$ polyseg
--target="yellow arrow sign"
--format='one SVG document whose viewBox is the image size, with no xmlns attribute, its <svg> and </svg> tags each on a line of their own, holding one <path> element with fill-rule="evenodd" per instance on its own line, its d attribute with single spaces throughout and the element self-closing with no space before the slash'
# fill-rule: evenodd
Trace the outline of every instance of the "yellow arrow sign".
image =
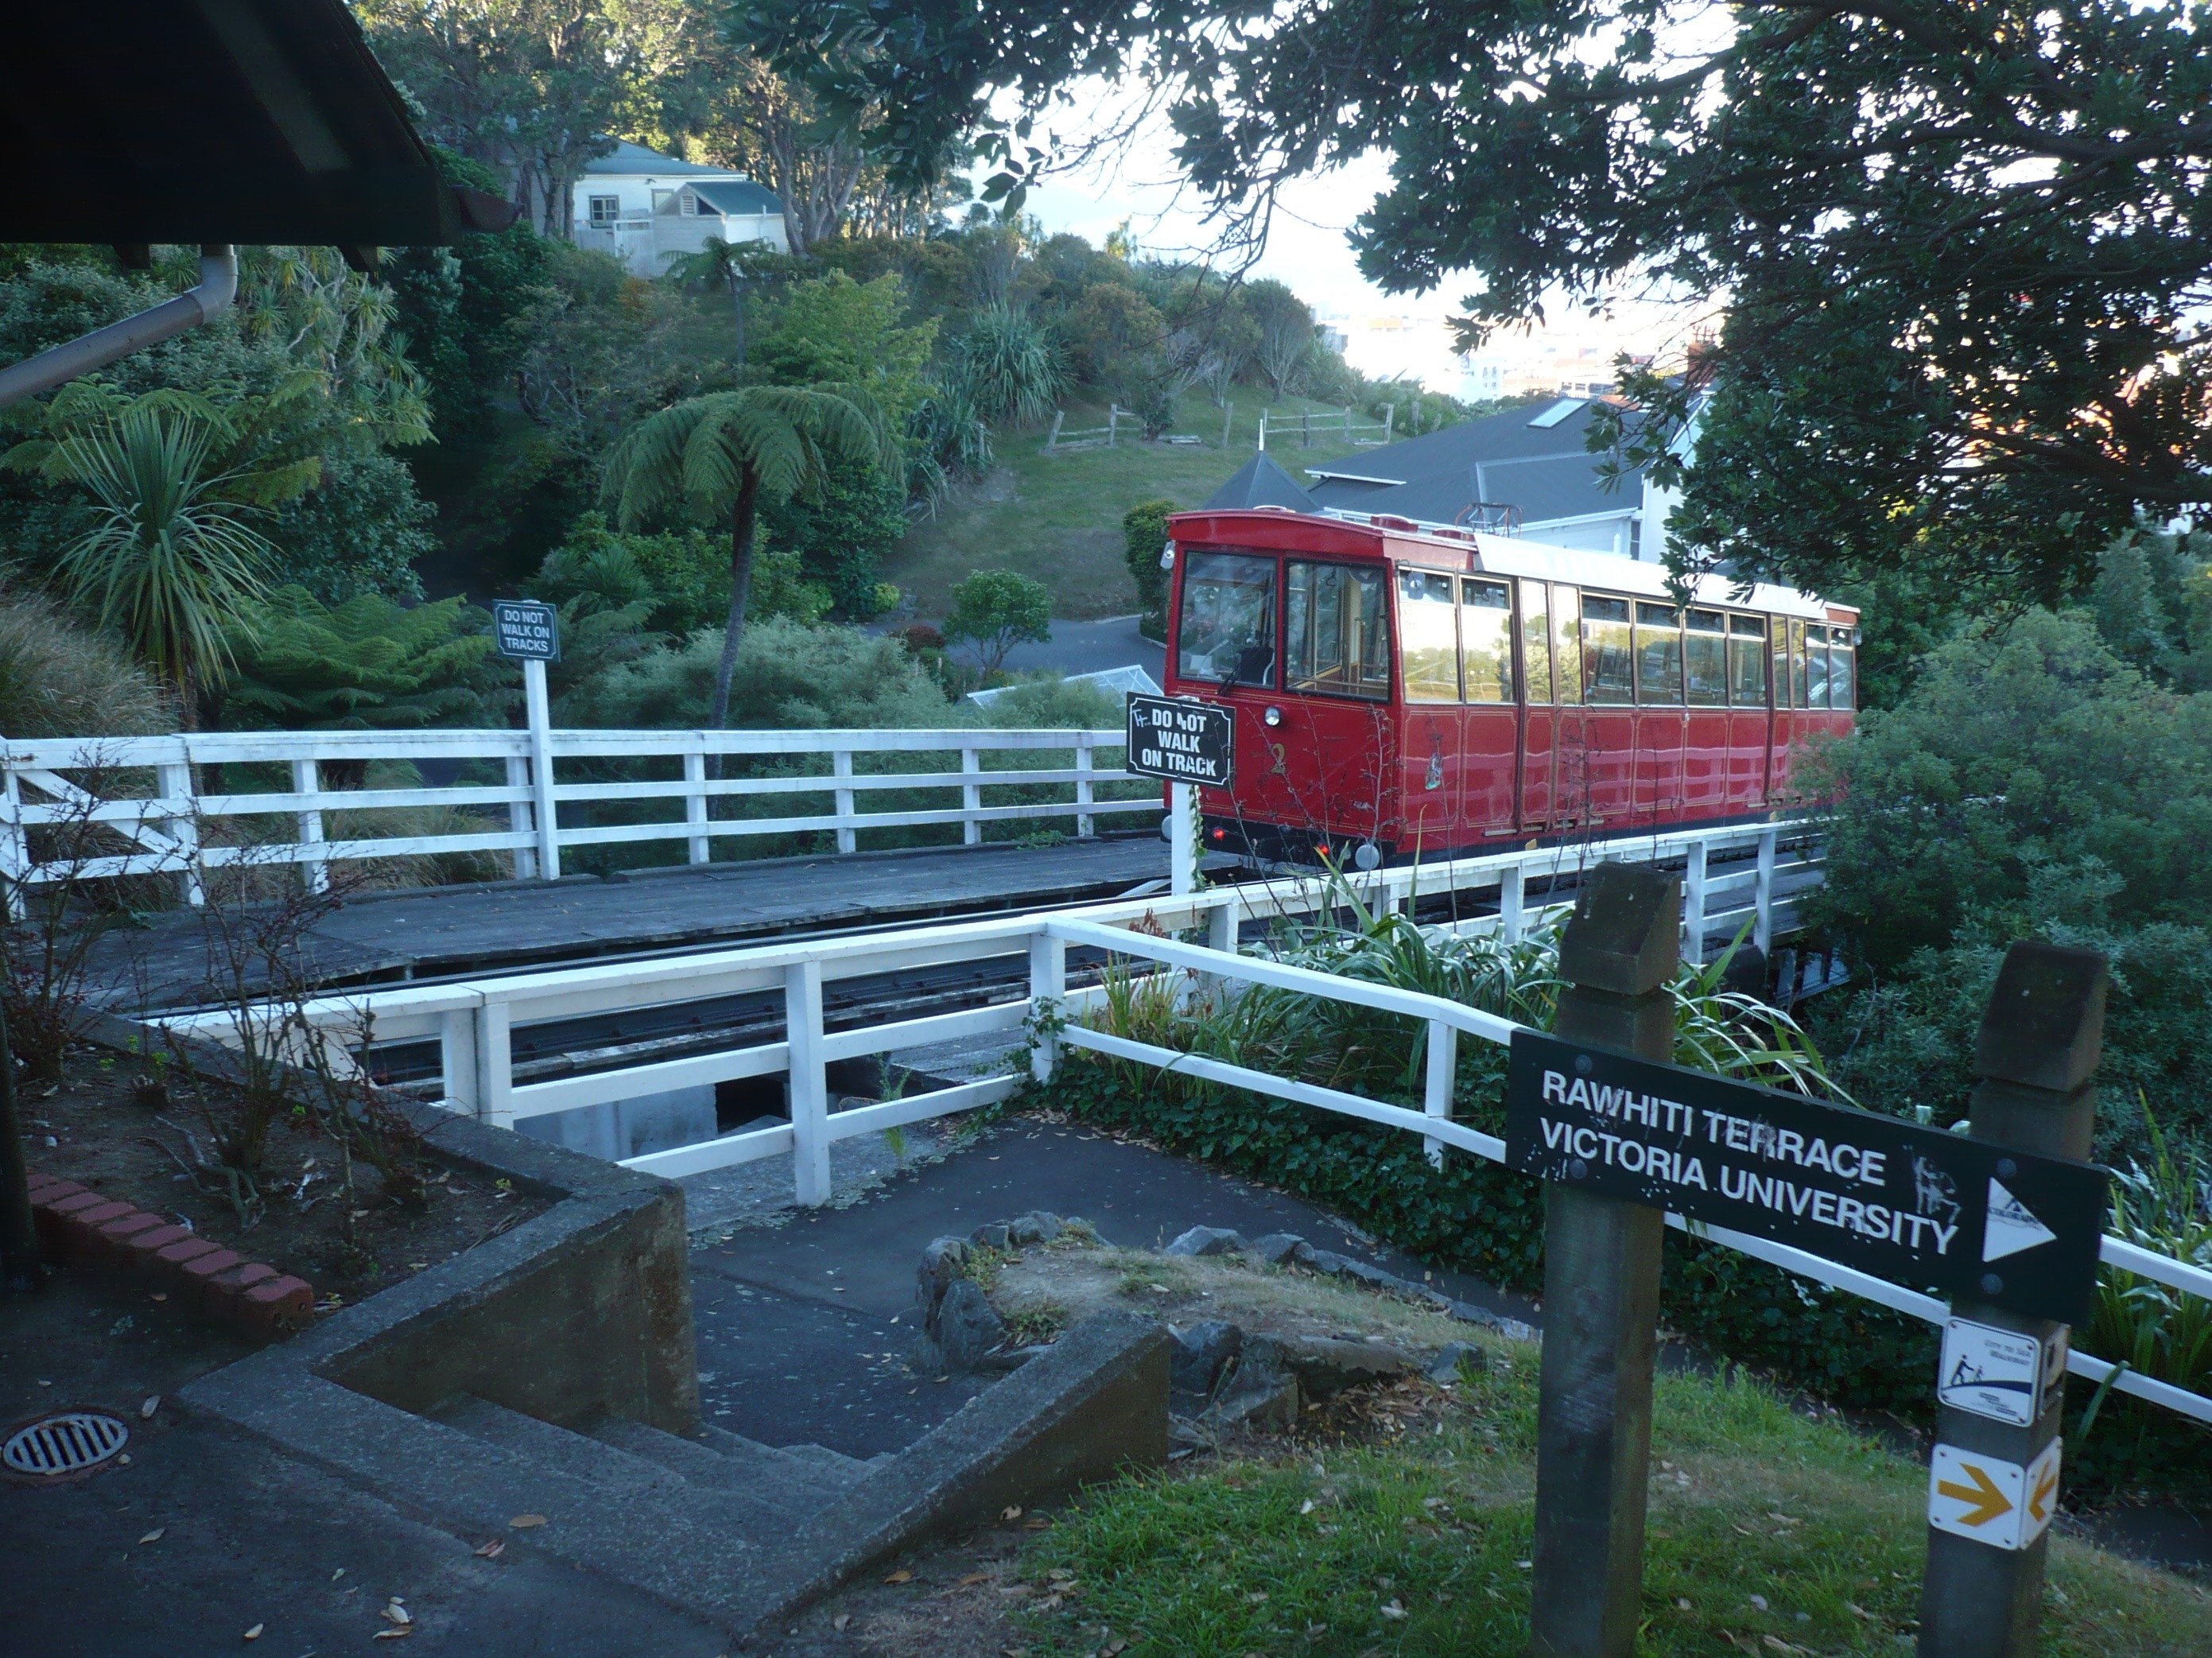
<svg viewBox="0 0 2212 1658">
<path fill-rule="evenodd" d="M 2058 1468 L 2055 1460 L 2043 1470 L 2027 1506 L 2028 1515 L 2039 1525 L 2049 1519 L 2051 1512 L 2050 1501 L 2058 1481 Z"/>
<path fill-rule="evenodd" d="M 1967 1505 L 1966 1511 L 1959 1517 L 1966 1525 L 1981 1527 L 2010 1512 L 2014 1505 L 1978 1464 L 1963 1461 L 1961 1466 L 1973 1484 L 1970 1485 L 1940 1479 L 1936 1487 L 1938 1493 Z"/>
</svg>

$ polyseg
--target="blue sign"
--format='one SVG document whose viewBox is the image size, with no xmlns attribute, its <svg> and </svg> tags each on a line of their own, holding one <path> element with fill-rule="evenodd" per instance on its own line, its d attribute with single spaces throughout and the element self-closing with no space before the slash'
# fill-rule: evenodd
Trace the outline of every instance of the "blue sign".
<svg viewBox="0 0 2212 1658">
<path fill-rule="evenodd" d="M 510 659 L 556 661 L 560 659 L 557 610 L 551 604 L 536 601 L 500 599 L 493 604 L 494 632 L 497 653 Z"/>
</svg>

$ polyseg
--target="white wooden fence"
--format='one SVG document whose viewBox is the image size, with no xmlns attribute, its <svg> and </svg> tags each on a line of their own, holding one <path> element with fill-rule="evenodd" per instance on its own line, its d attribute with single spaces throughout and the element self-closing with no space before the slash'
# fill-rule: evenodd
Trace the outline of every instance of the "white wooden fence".
<svg viewBox="0 0 2212 1658">
<path fill-rule="evenodd" d="M 1314 971 L 1237 948 L 1243 924 L 1326 909 L 1341 891 L 1317 881 L 1285 878 L 1191 893 L 850 938 L 713 951 L 659 960 L 494 976 L 465 983 L 380 991 L 312 1004 L 307 1016 L 347 1047 L 437 1042 L 441 1057 L 438 1093 L 447 1107 L 503 1128 L 526 1118 L 732 1079 L 788 1073 L 790 1121 L 623 1160 L 624 1166 L 671 1177 L 789 1155 L 798 1201 L 817 1206 L 830 1195 L 830 1147 L 840 1139 L 968 1111 L 1009 1097 L 1022 1078 L 1011 1071 L 905 1097 L 832 1110 L 828 1064 L 979 1036 L 1030 1031 L 1027 1072 L 1048 1083 L 1066 1048 L 1084 1048 L 1418 1134 L 1434 1159 L 1451 1151 L 1501 1162 L 1503 1141 L 1453 1120 L 1453 1086 L 1458 1041 L 1510 1042 L 1511 1022 L 1449 999 Z M 1103 999 L 1101 987 L 1070 987 L 1066 955 L 1071 947 L 1101 949 L 1162 971 L 1306 994 L 1426 1023 L 1425 1096 L 1420 1110 L 1091 1029 L 1080 1018 Z M 1528 897 L 1529 881 L 1572 872 L 1599 855 L 1688 862 L 1683 928 L 1692 938 L 1743 926 L 1764 942 L 1787 920 L 1784 878 L 1817 877 L 1818 863 L 1802 823 L 1663 835 L 1596 848 L 1526 851 L 1356 876 L 1352 884 L 1368 906 L 1405 906 L 1440 891 L 1494 896 L 1495 914 L 1455 924 L 1460 932 L 1496 930 L 1510 939 L 1565 907 Z M 513 1076 L 512 1037 L 517 1027 L 777 989 L 785 999 L 785 1040 L 520 1084 Z M 842 980 L 1013 956 L 1027 959 L 1028 993 L 980 1008 L 832 1031 L 824 1027 L 823 987 Z M 1699 1227 L 1698 1235 L 1818 1282 L 1934 1322 L 1948 1316 L 1946 1303 L 1807 1252 L 1719 1227 Z M 2212 1272 L 2107 1236 L 2104 1261 L 2191 1295 L 2212 1299 Z M 2113 1387 L 2179 1413 L 2212 1423 L 2212 1399 L 2124 1370 Z M 228 1012 L 204 1012 L 167 1020 L 171 1028 L 223 1040 L 234 1023 Z M 2069 1368 L 2094 1383 L 2113 1375 L 2112 1363 L 2075 1351 Z"/>
<path fill-rule="evenodd" d="M 1092 834 L 1101 818 L 1159 814 L 1158 797 L 1149 786 L 1140 799 L 1100 799 L 1098 786 L 1130 780 L 1119 768 L 1099 769 L 1098 751 L 1123 744 L 1120 730 L 635 731 L 553 730 L 218 733 L 100 739 L 9 739 L 0 743 L 0 873 L 21 883 L 173 872 L 197 902 L 198 870 L 236 864 L 301 864 L 311 884 L 324 885 L 331 861 L 471 853 L 507 853 L 515 877 L 559 876 L 563 847 L 682 841 L 693 864 L 709 862 L 715 841 L 833 830 L 839 853 L 855 851 L 864 831 L 957 823 L 967 844 L 981 841 L 985 824 L 1072 819 L 1077 835 Z M 490 811 L 505 826 L 330 838 L 327 816 L 430 806 Z M 495 773 L 501 781 L 333 790 L 325 768 L 382 761 Z M 31 829 L 93 817 L 137 848 L 89 860 L 36 863 Z M 714 803 L 829 795 L 833 810 L 785 816 L 715 817 Z M 646 823 L 563 823 L 562 807 L 665 802 L 667 817 Z M 681 775 L 659 780 L 562 780 L 593 762 L 654 762 Z M 289 787 L 252 784 L 204 792 L 208 768 L 283 766 Z M 709 778 L 710 762 L 722 757 L 820 762 L 793 774 Z M 868 811 L 872 796 L 922 790 L 958 791 L 958 804 Z M 1038 751 L 1073 754 L 1073 763 L 987 770 L 984 760 Z M 984 789 L 1043 785 L 1065 799 L 985 805 Z M 860 771 L 857 756 L 895 753 L 915 756 L 893 772 Z"/>
</svg>

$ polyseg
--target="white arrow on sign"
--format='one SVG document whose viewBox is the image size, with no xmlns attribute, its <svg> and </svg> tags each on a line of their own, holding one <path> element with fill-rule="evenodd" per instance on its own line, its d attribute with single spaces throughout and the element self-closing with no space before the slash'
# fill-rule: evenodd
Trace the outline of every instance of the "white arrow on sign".
<svg viewBox="0 0 2212 1658">
<path fill-rule="evenodd" d="M 1993 1177 L 1989 1181 L 1989 1196 L 1982 1260 L 1987 1263 L 2055 1240 L 2057 1236 L 2047 1227 L 1999 1181 Z"/>
</svg>

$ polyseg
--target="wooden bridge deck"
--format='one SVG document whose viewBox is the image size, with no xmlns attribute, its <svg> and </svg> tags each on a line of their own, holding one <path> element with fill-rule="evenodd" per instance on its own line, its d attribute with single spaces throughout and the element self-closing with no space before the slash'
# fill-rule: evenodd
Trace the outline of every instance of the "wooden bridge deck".
<svg viewBox="0 0 2212 1658">
<path fill-rule="evenodd" d="M 545 882 L 501 882 L 368 896 L 345 903 L 307 935 L 304 953 L 316 981 L 331 987 L 388 983 L 896 925 L 1110 899 L 1169 876 L 1168 847 L 1149 835 L 1034 847 L 987 846 L 737 862 Z M 117 928 L 100 941 L 88 988 L 97 1000 L 118 1011 L 177 1009 L 209 1002 L 210 949 L 207 917 L 180 908 L 150 915 L 145 926 Z"/>
</svg>

